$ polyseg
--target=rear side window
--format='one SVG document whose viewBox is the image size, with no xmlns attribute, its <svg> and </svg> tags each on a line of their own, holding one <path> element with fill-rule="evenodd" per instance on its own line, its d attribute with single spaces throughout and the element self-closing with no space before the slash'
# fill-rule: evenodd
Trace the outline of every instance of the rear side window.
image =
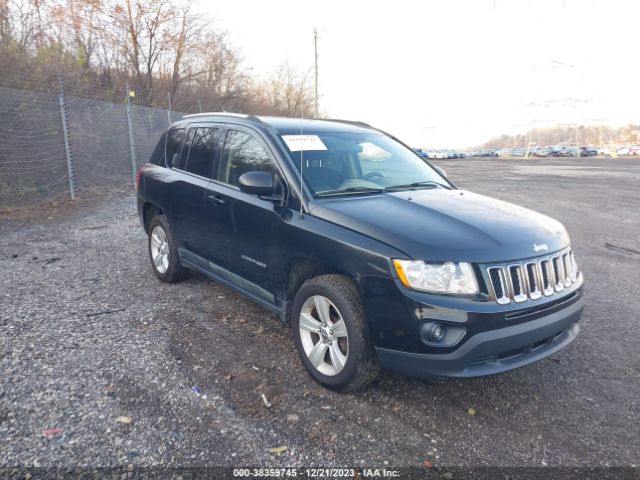
<svg viewBox="0 0 640 480">
<path fill-rule="evenodd" d="M 170 131 L 169 131 L 166 137 L 166 144 L 164 150 L 165 154 L 160 165 L 165 165 L 169 167 L 173 166 L 177 166 L 177 162 L 184 139 L 185 133 L 185 129 L 175 129 Z"/>
<path fill-rule="evenodd" d="M 181 170 L 185 170 L 186 162 L 187 164 L 187 159 L 193 139 L 195 133 L 195 129 L 191 128 L 188 132 L 183 147 L 180 152 L 179 157 L 178 164 L 173 163 L 173 166 Z"/>
<path fill-rule="evenodd" d="M 223 182 L 233 185 L 239 186 L 238 178 L 243 174 L 252 171 L 273 171 L 273 165 L 269 154 L 253 136 L 244 132 L 233 130 L 228 130 L 225 142 L 222 159 L 218 173 L 218 179 Z"/>
<path fill-rule="evenodd" d="M 211 177 L 212 169 L 215 158 L 216 149 L 215 146 L 215 139 L 218 128 L 200 127 L 195 129 L 195 133 L 192 140 L 186 166 L 186 171 L 205 177 Z"/>
</svg>

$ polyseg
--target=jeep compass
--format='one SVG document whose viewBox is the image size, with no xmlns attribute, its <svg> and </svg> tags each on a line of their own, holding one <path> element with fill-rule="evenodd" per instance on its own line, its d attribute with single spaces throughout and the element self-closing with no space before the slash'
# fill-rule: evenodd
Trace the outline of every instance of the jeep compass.
<svg viewBox="0 0 640 480">
<path fill-rule="evenodd" d="M 148 252 L 154 273 L 163 282 L 178 282 L 190 268 L 238 291 L 277 314 L 292 330 L 292 339 L 304 367 L 316 381 L 337 391 L 352 391 L 374 379 L 381 367 L 424 378 L 461 378 L 495 374 L 530 364 L 563 348 L 575 339 L 583 306 L 582 277 L 565 228 L 555 220 L 519 206 L 456 188 L 446 175 L 393 136 L 361 122 L 263 117 L 224 113 L 188 115 L 163 133 L 148 163 L 138 171 L 137 202 L 141 222 L 148 235 Z"/>
</svg>

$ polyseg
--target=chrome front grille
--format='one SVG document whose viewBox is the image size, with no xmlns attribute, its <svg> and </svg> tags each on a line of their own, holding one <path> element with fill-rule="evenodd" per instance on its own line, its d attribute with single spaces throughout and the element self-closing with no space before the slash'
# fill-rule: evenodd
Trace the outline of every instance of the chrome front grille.
<svg viewBox="0 0 640 480">
<path fill-rule="evenodd" d="M 561 292 L 578 280 L 578 273 L 572 250 L 568 250 L 555 255 L 546 256 L 523 263 L 519 263 L 497 266 L 491 266 L 487 268 L 490 282 L 496 302 L 500 304 L 507 304 L 512 302 L 521 303 L 528 299 L 535 300 Z"/>
</svg>

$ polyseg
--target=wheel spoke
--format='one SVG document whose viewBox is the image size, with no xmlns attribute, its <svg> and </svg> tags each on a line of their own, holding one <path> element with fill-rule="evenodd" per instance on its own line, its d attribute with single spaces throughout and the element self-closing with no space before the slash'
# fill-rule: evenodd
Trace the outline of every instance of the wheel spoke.
<svg viewBox="0 0 640 480">
<path fill-rule="evenodd" d="M 153 233 L 151 240 L 152 246 L 154 246 L 156 248 L 160 248 L 161 244 L 161 242 L 157 233 Z"/>
<path fill-rule="evenodd" d="M 334 337 L 347 337 L 347 331 L 345 323 L 343 319 L 339 319 L 332 327 Z"/>
<path fill-rule="evenodd" d="M 168 269 L 169 263 L 168 259 L 168 255 L 163 255 L 162 259 L 162 263 L 163 271 L 165 271 Z"/>
<path fill-rule="evenodd" d="M 317 368 L 321 366 L 324 361 L 325 354 L 328 347 L 329 346 L 322 341 L 318 341 L 318 343 L 308 352 L 308 357 L 311 363 Z"/>
<path fill-rule="evenodd" d="M 313 298 L 316 311 L 322 323 L 326 323 L 330 322 L 330 314 L 329 309 L 330 305 L 327 299 L 322 296 L 317 295 L 313 297 Z"/>
<path fill-rule="evenodd" d="M 301 313 L 299 323 L 299 327 L 304 330 L 315 333 L 318 333 L 320 329 L 320 323 L 315 319 L 308 313 Z"/>
<path fill-rule="evenodd" d="M 331 362 L 337 371 L 341 371 L 346 363 L 347 357 L 342 353 L 340 349 L 337 341 L 334 341 L 330 347 L 329 351 L 330 355 Z"/>
<path fill-rule="evenodd" d="M 158 253 L 153 259 L 155 265 L 157 269 L 159 269 L 161 268 L 162 260 L 162 254 Z"/>
</svg>

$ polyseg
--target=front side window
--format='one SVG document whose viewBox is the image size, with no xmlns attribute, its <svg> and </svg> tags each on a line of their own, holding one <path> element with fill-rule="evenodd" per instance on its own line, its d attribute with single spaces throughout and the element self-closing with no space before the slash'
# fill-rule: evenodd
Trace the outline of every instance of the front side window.
<svg viewBox="0 0 640 480">
<path fill-rule="evenodd" d="M 188 156 L 185 171 L 193 173 L 205 177 L 210 177 L 215 157 L 215 138 L 218 128 L 200 127 L 195 129 L 195 131 Z"/>
<path fill-rule="evenodd" d="M 228 130 L 225 141 L 222 158 L 218 173 L 218 180 L 232 185 L 239 186 L 239 178 L 242 174 L 253 171 L 273 171 L 273 165 L 270 155 L 257 140 L 256 138 L 249 134 L 241 131 L 233 130 Z"/>
<path fill-rule="evenodd" d="M 414 152 L 386 135 L 375 133 L 350 133 L 304 132 L 305 146 L 301 147 L 296 135 L 283 135 L 282 137 L 289 150 L 290 155 L 297 169 L 301 169 L 305 182 L 315 196 L 321 196 L 341 194 L 353 194 L 419 188 L 451 188 L 448 182 Z"/>
</svg>

